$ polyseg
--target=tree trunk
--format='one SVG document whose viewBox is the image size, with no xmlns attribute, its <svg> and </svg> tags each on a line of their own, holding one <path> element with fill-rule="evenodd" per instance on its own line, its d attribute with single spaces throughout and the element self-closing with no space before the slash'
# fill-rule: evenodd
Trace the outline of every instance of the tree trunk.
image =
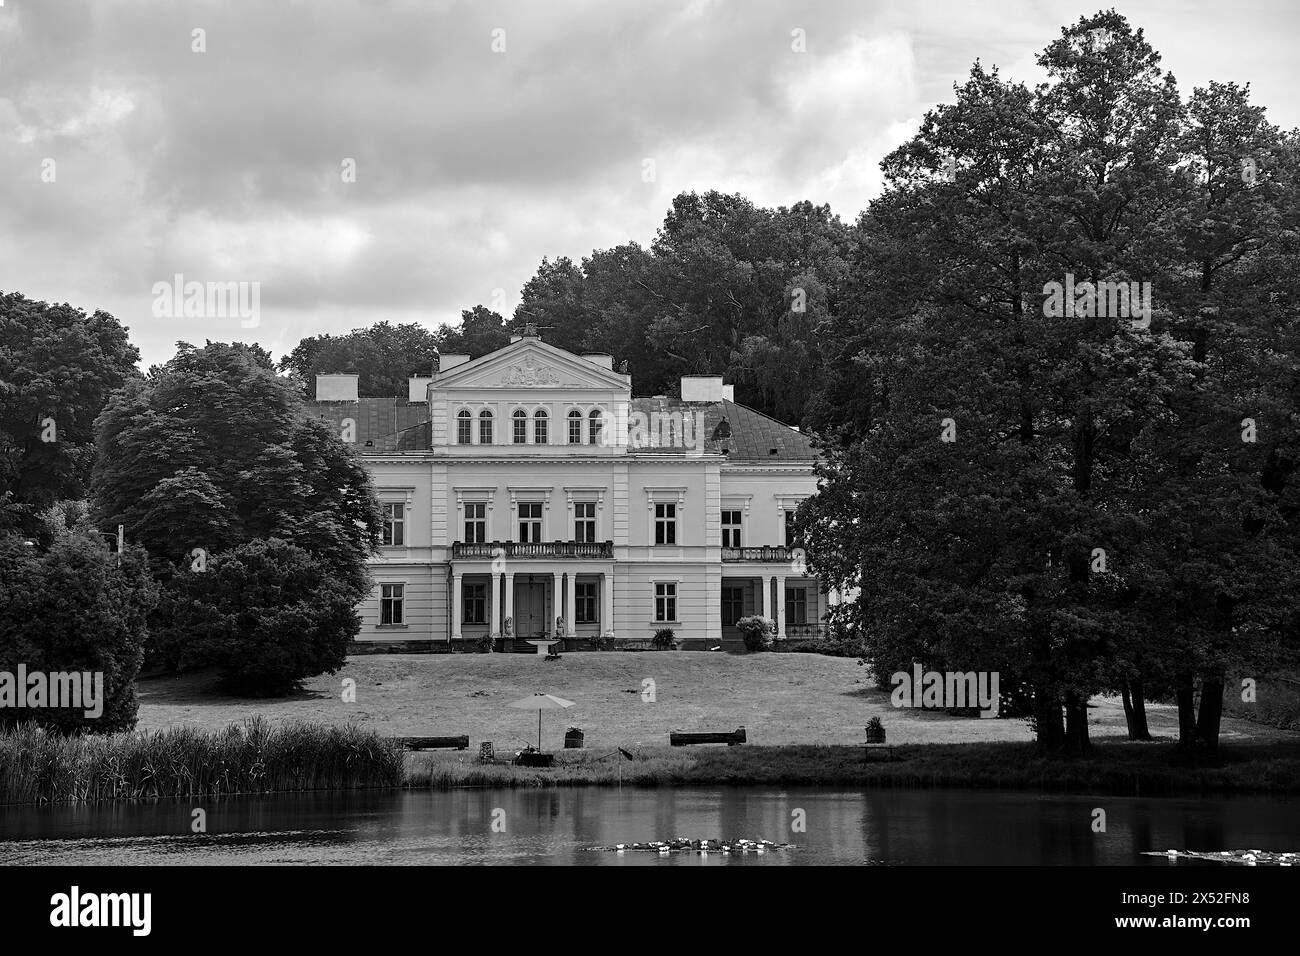
<svg viewBox="0 0 1300 956">
<path fill-rule="evenodd" d="M 1129 740 L 1148 741 L 1152 740 L 1149 730 L 1145 706 L 1143 681 L 1138 677 L 1122 683 L 1122 692 L 1124 699 L 1126 720 Z"/>
<path fill-rule="evenodd" d="M 1087 698 L 1071 691 L 1066 694 L 1065 711 L 1065 745 L 1067 753 L 1077 756 L 1085 755 L 1091 750 L 1088 729 Z"/>
<path fill-rule="evenodd" d="M 1178 708 L 1179 732 L 1179 747 L 1191 747 L 1195 745 L 1196 731 L 1194 681 L 1192 673 L 1179 673 L 1175 679 L 1176 697 Z"/>
<path fill-rule="evenodd" d="M 1210 751 L 1217 751 L 1223 705 L 1224 687 L 1224 679 L 1222 674 L 1203 676 L 1199 712 L 1195 732 L 1196 740 L 1199 745 Z"/>
<path fill-rule="evenodd" d="M 1065 741 L 1065 731 L 1060 702 L 1052 692 L 1044 688 L 1035 688 L 1033 705 L 1037 737 L 1038 748 L 1041 752 L 1054 753 L 1063 749 Z"/>
</svg>

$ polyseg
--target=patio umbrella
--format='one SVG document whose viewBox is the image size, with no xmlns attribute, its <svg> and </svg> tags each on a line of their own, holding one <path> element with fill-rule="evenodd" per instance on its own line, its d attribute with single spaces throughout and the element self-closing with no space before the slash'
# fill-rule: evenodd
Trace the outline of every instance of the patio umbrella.
<svg viewBox="0 0 1300 956">
<path fill-rule="evenodd" d="M 538 750 L 541 751 L 541 711 L 549 709 L 565 709 L 575 706 L 574 702 L 548 694 L 536 693 L 528 697 L 512 702 L 507 706 L 518 709 L 538 709 Z"/>
</svg>

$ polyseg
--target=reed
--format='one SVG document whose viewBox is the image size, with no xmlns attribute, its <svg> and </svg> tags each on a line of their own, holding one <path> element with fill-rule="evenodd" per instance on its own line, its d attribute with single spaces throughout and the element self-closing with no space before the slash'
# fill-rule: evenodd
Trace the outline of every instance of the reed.
<svg viewBox="0 0 1300 956">
<path fill-rule="evenodd" d="M 0 733 L 0 803 L 63 803 L 163 797 L 203 797 L 242 793 L 398 787 L 403 783 L 404 759 L 399 744 L 354 726 L 338 727 L 306 723 L 292 723 L 274 727 L 259 716 L 214 731 L 180 727 L 151 732 L 64 736 L 28 726 Z"/>
</svg>

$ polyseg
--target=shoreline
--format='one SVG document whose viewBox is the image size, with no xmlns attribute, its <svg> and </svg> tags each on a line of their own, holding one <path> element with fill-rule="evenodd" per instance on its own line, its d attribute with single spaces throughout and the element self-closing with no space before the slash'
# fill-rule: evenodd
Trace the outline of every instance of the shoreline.
<svg viewBox="0 0 1300 956">
<path fill-rule="evenodd" d="M 5 799 L 4 806 L 80 806 L 154 799 L 210 800 L 228 796 L 473 789 L 545 789 L 624 786 L 637 789 L 831 787 L 840 789 L 995 790 L 1058 795 L 1098 795 L 1160 799 L 1228 797 L 1300 798 L 1300 754 L 1295 747 L 1276 743 L 1237 744 L 1222 750 L 1217 759 L 1188 760 L 1172 741 L 1097 743 L 1091 756 L 1073 759 L 1041 757 L 1029 743 L 985 743 L 898 745 L 891 761 L 887 747 L 875 749 L 867 761 L 863 745 L 745 745 L 705 748 L 635 748 L 632 761 L 591 750 L 558 750 L 553 769 L 526 768 L 505 763 L 481 764 L 471 751 L 403 752 L 395 742 L 372 737 L 356 741 L 390 753 L 374 762 L 372 772 L 340 776 L 309 773 L 303 753 L 281 748 L 279 754 L 287 768 L 258 780 L 258 787 L 246 776 L 240 786 L 195 785 L 198 781 L 180 774 L 172 778 L 153 776 L 147 784 L 118 779 L 112 788 L 98 785 L 98 772 L 87 768 L 60 767 L 67 774 L 77 769 L 90 785 L 28 791 L 26 799 Z"/>
</svg>

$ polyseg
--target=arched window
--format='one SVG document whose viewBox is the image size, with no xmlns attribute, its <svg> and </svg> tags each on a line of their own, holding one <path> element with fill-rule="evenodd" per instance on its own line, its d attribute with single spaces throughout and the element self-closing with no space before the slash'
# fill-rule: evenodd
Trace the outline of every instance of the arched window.
<svg viewBox="0 0 1300 956">
<path fill-rule="evenodd" d="M 568 444 L 582 444 L 582 432 L 583 416 L 581 410 L 573 409 L 568 414 Z"/>
<path fill-rule="evenodd" d="M 494 443 L 493 428 L 493 415 L 490 410 L 484 409 L 479 414 L 479 443 L 485 445 L 490 445 Z"/>
<path fill-rule="evenodd" d="M 534 444 L 547 444 L 549 440 L 548 437 L 548 417 L 545 410 L 539 409 L 534 413 Z"/>
<path fill-rule="evenodd" d="M 600 443 L 603 421 L 602 415 L 600 409 L 593 409 L 589 414 L 589 443 L 594 445 Z"/>
<path fill-rule="evenodd" d="M 516 444 L 525 444 L 527 440 L 527 414 L 525 410 L 521 409 L 516 409 L 512 414 L 513 442 Z"/>
<path fill-rule="evenodd" d="M 461 410 L 457 416 L 457 440 L 458 444 L 466 445 L 471 444 L 472 439 L 471 424 L 471 413 L 467 410 Z"/>
</svg>

